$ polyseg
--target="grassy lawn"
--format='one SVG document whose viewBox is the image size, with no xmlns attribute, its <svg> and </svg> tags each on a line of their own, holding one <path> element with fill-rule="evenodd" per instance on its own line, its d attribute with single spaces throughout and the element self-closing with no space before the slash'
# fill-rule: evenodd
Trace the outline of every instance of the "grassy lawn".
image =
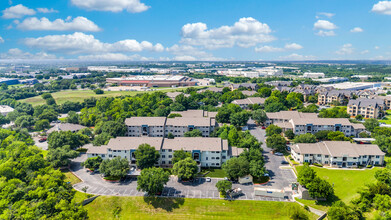
<svg viewBox="0 0 391 220">
<path fill-rule="evenodd" d="M 91 203 L 85 206 L 88 211 L 89 219 L 180 219 L 290 219 L 290 216 L 297 210 L 301 210 L 309 215 L 310 219 L 316 219 L 315 215 L 306 211 L 296 203 L 280 202 L 254 201 L 233 201 L 205 199 L 171 198 L 137 197 L 124 197 L 100 196 Z"/>
<path fill-rule="evenodd" d="M 375 178 L 374 175 L 377 170 L 382 168 L 376 167 L 372 169 L 360 170 L 343 170 L 320 168 L 316 167 L 312 167 L 316 172 L 318 176 L 327 180 L 330 184 L 334 184 L 335 195 L 344 202 L 347 203 L 349 202 L 358 195 L 357 191 L 362 187 L 363 187 L 368 183 L 375 182 Z M 297 171 L 298 171 L 303 167 L 301 166 L 296 167 Z"/>
<path fill-rule="evenodd" d="M 391 124 L 391 110 L 386 110 L 385 118 L 387 119 L 383 120 L 379 120 L 379 122 L 386 123 L 387 124 Z"/>
<path fill-rule="evenodd" d="M 327 212 L 330 206 L 330 204 L 321 204 L 323 203 L 317 204 L 315 200 L 307 200 L 295 198 L 297 201 L 303 204 L 319 210 Z"/>
<path fill-rule="evenodd" d="M 78 183 L 82 181 L 71 172 L 68 170 L 64 170 L 62 171 L 63 173 L 66 177 L 64 181 L 66 182 L 70 182 L 70 184 L 73 184 L 71 185 Z"/>
<path fill-rule="evenodd" d="M 221 169 L 216 169 L 211 168 L 207 169 L 202 169 L 201 174 L 203 174 L 207 172 L 208 171 L 210 172 L 204 176 L 207 177 L 222 178 L 226 177 L 226 176 L 225 172 Z"/>
<path fill-rule="evenodd" d="M 75 195 L 74 199 L 76 203 L 79 203 L 83 201 L 88 198 L 92 197 L 94 195 L 86 193 L 77 191 L 75 189 Z"/>
<path fill-rule="evenodd" d="M 106 97 L 114 97 L 124 95 L 129 95 L 133 96 L 137 94 L 143 93 L 156 92 L 154 91 L 105 91 L 104 94 L 98 95 L 97 95 L 91 90 L 63 90 L 65 91 L 55 92 L 57 93 L 52 93 L 53 98 L 56 100 L 57 104 L 62 104 L 67 101 L 78 102 L 82 102 L 84 99 L 93 97 L 97 98 Z M 40 95 L 35 97 L 19 100 L 21 102 L 29 103 L 33 105 L 33 106 L 45 104 L 45 102 Z M 159 89 L 158 91 L 164 92 L 181 91 L 185 89 L 186 88 L 167 88 L 165 89 Z"/>
</svg>

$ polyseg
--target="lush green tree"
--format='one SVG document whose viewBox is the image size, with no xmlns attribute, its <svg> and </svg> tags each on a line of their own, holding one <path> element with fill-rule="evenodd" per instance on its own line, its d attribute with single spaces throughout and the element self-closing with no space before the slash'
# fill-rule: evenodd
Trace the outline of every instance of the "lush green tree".
<svg viewBox="0 0 391 220">
<path fill-rule="evenodd" d="M 349 141 L 350 139 L 351 138 L 346 137 L 344 133 L 339 131 L 332 131 L 327 134 L 327 138 L 328 140 L 337 141 Z"/>
<path fill-rule="evenodd" d="M 311 182 L 306 185 L 306 187 L 308 190 L 309 194 L 311 197 L 316 199 L 321 198 L 331 199 L 334 194 L 334 190 L 330 183 L 325 180 L 318 177 L 315 177 Z"/>
<path fill-rule="evenodd" d="M 114 121 L 107 121 L 99 123 L 98 123 L 96 127 L 95 128 L 95 132 L 96 134 L 107 133 L 111 136 L 114 137 L 120 136 L 124 136 L 127 130 L 127 129 L 126 125 L 122 122 Z"/>
<path fill-rule="evenodd" d="M 10 120 L 9 120 L 4 116 L 1 114 L 0 115 L 0 125 L 4 125 L 5 124 L 10 123 Z"/>
<path fill-rule="evenodd" d="M 305 212 L 300 210 L 301 209 L 296 209 L 292 215 L 291 214 L 291 219 L 294 220 L 307 220 L 309 219 Z"/>
<path fill-rule="evenodd" d="M 130 168 L 129 169 L 129 164 L 128 160 L 119 156 L 112 159 L 104 160 L 103 160 L 99 167 L 99 171 L 107 177 L 109 177 L 122 178 L 126 176 Z"/>
<path fill-rule="evenodd" d="M 386 167 L 385 169 L 381 169 L 376 171 L 375 174 L 375 178 L 380 182 L 382 182 L 391 186 L 391 167 Z"/>
<path fill-rule="evenodd" d="M 167 136 L 168 139 L 174 139 L 175 137 L 170 131 Z"/>
<path fill-rule="evenodd" d="M 50 98 L 46 99 L 46 104 L 50 106 L 51 105 L 56 105 L 56 102 L 54 98 Z"/>
<path fill-rule="evenodd" d="M 44 93 L 40 96 L 45 100 L 51 98 L 53 98 L 53 96 L 49 93 Z"/>
<path fill-rule="evenodd" d="M 271 136 L 275 134 L 279 134 L 278 135 L 282 133 L 282 129 L 279 127 L 273 124 L 269 125 L 266 129 L 266 136 Z"/>
<path fill-rule="evenodd" d="M 292 129 L 289 129 L 284 132 L 285 137 L 286 137 L 291 140 L 295 137 L 295 135 Z"/>
<path fill-rule="evenodd" d="M 355 119 L 360 121 L 363 120 L 363 116 L 361 115 L 357 115 L 355 118 Z"/>
<path fill-rule="evenodd" d="M 259 124 L 263 124 L 267 119 L 266 113 L 262 109 L 258 109 L 252 112 L 252 116 L 251 116 L 254 121 Z"/>
<path fill-rule="evenodd" d="M 75 149 L 88 143 L 89 141 L 89 137 L 85 135 L 78 133 L 74 133 L 70 131 L 55 131 L 51 133 L 50 133 L 48 137 L 48 143 L 49 149 L 52 149 L 59 148 L 65 145 L 70 145 L 71 149 Z"/>
<path fill-rule="evenodd" d="M 156 147 L 151 147 L 150 145 L 146 144 L 141 144 L 135 152 L 135 154 L 134 152 L 137 162 L 137 166 L 141 169 L 149 168 L 154 166 L 154 165 L 158 160 L 160 156 L 159 152 L 154 148 Z"/>
<path fill-rule="evenodd" d="M 107 145 L 110 139 L 113 138 L 111 135 L 105 132 L 102 133 L 94 137 L 94 140 L 92 142 L 94 146 L 96 146 Z"/>
<path fill-rule="evenodd" d="M 230 120 L 231 124 L 237 127 L 246 125 L 249 119 L 249 114 L 247 112 L 243 111 L 241 112 L 235 113 L 230 116 Z"/>
<path fill-rule="evenodd" d="M 261 97 L 266 98 L 270 96 L 272 92 L 273 91 L 269 88 L 267 87 L 263 87 L 259 89 L 258 92 L 260 96 Z"/>
<path fill-rule="evenodd" d="M 333 131 L 325 130 L 321 130 L 323 131 L 317 131 L 319 132 L 315 133 L 315 137 L 320 141 L 324 140 L 328 140 L 328 134 Z"/>
<path fill-rule="evenodd" d="M 69 111 L 68 116 L 66 119 L 66 120 L 68 123 L 77 124 L 79 123 L 79 116 L 76 112 L 72 111 Z"/>
<path fill-rule="evenodd" d="M 101 157 L 97 156 L 98 157 L 91 157 L 89 158 L 80 165 L 84 166 L 86 168 L 93 170 L 98 169 L 103 160 Z"/>
<path fill-rule="evenodd" d="M 306 162 L 300 170 L 299 170 L 297 178 L 298 181 L 301 185 L 306 186 L 310 183 L 311 183 L 314 178 L 317 177 L 316 173 Z"/>
<path fill-rule="evenodd" d="M 373 118 L 371 118 L 366 120 L 365 120 L 364 124 L 365 128 L 366 129 L 371 132 L 375 130 L 375 128 L 379 126 L 379 121 Z"/>
<path fill-rule="evenodd" d="M 384 195 L 378 194 L 374 197 L 373 202 L 373 204 L 376 209 L 384 212 L 391 209 L 391 197 L 388 195 Z"/>
<path fill-rule="evenodd" d="M 364 131 L 365 132 L 360 132 L 359 135 L 360 138 L 370 138 L 371 136 L 371 135 Z"/>
<path fill-rule="evenodd" d="M 334 108 L 324 109 L 323 109 L 320 111 L 318 116 L 321 118 L 350 118 L 350 116 L 347 112 L 347 107 L 332 107 Z"/>
<path fill-rule="evenodd" d="M 52 109 L 44 109 L 42 113 L 38 116 L 38 119 L 41 120 L 46 119 L 50 121 L 50 122 L 58 120 L 58 113 L 56 112 Z"/>
<path fill-rule="evenodd" d="M 375 127 L 372 133 L 373 133 L 373 136 L 384 135 L 390 137 L 391 135 L 391 129 L 386 127 Z"/>
<path fill-rule="evenodd" d="M 311 95 L 307 97 L 307 102 L 312 103 L 317 103 L 318 101 L 318 96 L 316 95 Z"/>
<path fill-rule="evenodd" d="M 318 108 L 318 106 L 314 104 L 311 104 L 306 107 L 302 108 L 298 110 L 299 112 L 310 113 L 317 113 L 318 111 L 319 106 Z"/>
<path fill-rule="evenodd" d="M 266 105 L 266 103 L 264 108 L 266 112 L 277 112 L 285 110 L 287 110 L 287 108 L 283 103 L 279 102 L 273 102 L 271 103 Z"/>
<path fill-rule="evenodd" d="M 50 128 L 50 124 L 49 120 L 45 119 L 41 119 L 43 120 L 36 121 L 35 124 L 35 129 L 41 131 L 45 129 Z"/>
<path fill-rule="evenodd" d="M 192 129 L 194 130 L 190 131 L 184 133 L 184 137 L 202 137 L 202 133 L 201 131 L 197 129 Z"/>
<path fill-rule="evenodd" d="M 363 219 L 362 213 L 360 211 L 352 209 L 352 208 L 341 201 L 337 201 L 331 206 L 327 213 L 327 215 L 328 219 L 333 220 L 346 220 Z"/>
<path fill-rule="evenodd" d="M 100 94 L 104 94 L 104 91 L 103 90 L 98 88 L 99 89 L 96 89 L 94 90 L 95 94 L 100 95 Z"/>
<path fill-rule="evenodd" d="M 29 115 L 21 115 L 23 116 L 19 116 L 15 121 L 15 125 L 20 128 L 29 128 L 34 125 L 35 121 L 33 117 Z"/>
<path fill-rule="evenodd" d="M 223 197 L 227 197 L 227 195 L 228 191 L 232 189 L 232 182 L 231 182 L 227 180 L 221 180 L 216 183 L 216 187 L 220 193 Z"/>
<path fill-rule="evenodd" d="M 293 141 L 296 143 L 316 143 L 316 136 L 310 133 L 306 133 L 306 134 L 297 135 L 294 139 Z"/>
<path fill-rule="evenodd" d="M 281 135 L 275 134 L 271 136 L 270 136 L 266 139 L 266 143 L 267 147 L 274 149 L 279 152 L 285 152 L 286 146 L 286 142 L 285 137 L 284 139 Z"/>
<path fill-rule="evenodd" d="M 231 158 L 225 162 L 222 166 L 222 168 L 228 177 L 228 178 L 233 179 L 237 179 L 240 177 L 242 177 L 247 175 L 250 173 L 249 168 L 249 162 L 243 157 L 233 157 L 235 158 Z"/>
<path fill-rule="evenodd" d="M 184 151 L 183 149 L 175 151 L 174 151 L 172 160 L 172 164 L 174 164 L 178 162 L 187 158 L 191 158 L 191 153 L 189 152 Z"/>
<path fill-rule="evenodd" d="M 143 169 L 137 181 L 137 190 L 147 192 L 149 196 L 150 195 L 155 195 L 162 192 L 164 188 L 164 186 L 169 180 L 170 173 L 166 172 L 161 168 L 150 167 L 152 168 Z"/>
<path fill-rule="evenodd" d="M 170 114 L 169 114 L 168 118 L 171 118 L 182 117 L 182 115 L 177 113 L 172 113 Z"/>
<path fill-rule="evenodd" d="M 182 160 L 181 160 L 174 164 L 173 169 L 173 174 L 177 175 L 179 179 L 180 178 L 186 180 L 193 179 L 196 175 L 198 173 L 198 169 L 197 162 L 192 159 L 193 158 L 188 157 Z"/>
<path fill-rule="evenodd" d="M 70 159 L 76 158 L 79 154 L 79 152 L 72 150 L 71 149 L 69 145 L 66 145 L 60 148 L 50 149 L 47 155 L 47 159 L 51 164 L 55 168 L 68 166 L 70 163 Z"/>
</svg>

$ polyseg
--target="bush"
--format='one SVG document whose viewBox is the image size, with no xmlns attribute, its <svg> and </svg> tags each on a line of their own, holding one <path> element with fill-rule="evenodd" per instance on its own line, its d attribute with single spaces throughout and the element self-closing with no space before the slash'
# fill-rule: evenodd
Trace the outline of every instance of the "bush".
<svg viewBox="0 0 391 220">
<path fill-rule="evenodd" d="M 365 167 L 369 168 L 372 168 L 372 165 L 368 165 Z"/>
<path fill-rule="evenodd" d="M 101 89 L 96 89 L 94 90 L 95 94 L 99 95 L 100 94 L 104 94 L 104 91 Z"/>
<path fill-rule="evenodd" d="M 313 165 L 319 167 L 323 167 L 323 165 L 318 163 L 313 163 Z"/>
</svg>

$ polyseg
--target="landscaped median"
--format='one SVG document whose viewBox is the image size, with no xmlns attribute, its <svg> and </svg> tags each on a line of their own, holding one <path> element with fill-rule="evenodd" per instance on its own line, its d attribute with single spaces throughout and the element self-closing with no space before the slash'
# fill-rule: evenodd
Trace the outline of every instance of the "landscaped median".
<svg viewBox="0 0 391 220">
<path fill-rule="evenodd" d="M 216 219 L 290 219 L 295 214 L 303 214 L 309 217 L 309 219 L 317 219 L 316 215 L 305 210 L 299 204 L 288 202 L 251 201 L 235 201 L 204 199 L 174 198 L 140 197 L 128 197 L 100 196 L 85 207 L 88 211 L 90 219 L 113 219 L 117 218 L 122 219 L 203 219 L 211 218 Z"/>
</svg>

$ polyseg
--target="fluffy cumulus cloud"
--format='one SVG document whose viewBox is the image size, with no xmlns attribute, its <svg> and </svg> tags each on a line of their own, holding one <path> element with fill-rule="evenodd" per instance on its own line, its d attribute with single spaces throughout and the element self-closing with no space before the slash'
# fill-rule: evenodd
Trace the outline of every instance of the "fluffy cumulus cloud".
<svg viewBox="0 0 391 220">
<path fill-rule="evenodd" d="M 353 48 L 352 44 L 351 44 L 347 43 L 349 44 L 344 44 L 340 49 L 336 51 L 337 54 L 342 55 L 348 55 L 353 53 L 355 49 Z"/>
<path fill-rule="evenodd" d="M 255 48 L 255 51 L 258 52 L 268 53 L 269 52 L 283 52 L 289 50 L 299 50 L 303 48 L 304 47 L 299 44 L 295 43 L 289 43 L 284 46 L 284 48 L 275 47 L 269 46 L 264 46 Z"/>
<path fill-rule="evenodd" d="M 71 0 L 72 4 L 73 4 L 78 7 L 81 8 L 89 10 L 104 11 L 119 12 L 125 10 L 132 13 L 137 13 L 145 11 L 151 8 L 138 0 Z"/>
<path fill-rule="evenodd" d="M 136 55 L 128 55 L 120 53 L 104 53 L 106 54 L 87 55 L 83 56 L 79 56 L 78 59 L 82 60 L 99 61 L 142 61 L 148 61 L 153 59 L 151 58 L 143 57 L 139 55 L 135 54 Z"/>
<path fill-rule="evenodd" d="M 391 1 L 379 1 L 379 2 L 374 5 L 373 4 L 372 12 L 378 13 L 380 14 L 391 15 Z"/>
<path fill-rule="evenodd" d="M 7 8 L 1 12 L 3 12 L 2 18 L 9 19 L 21 18 L 28 15 L 33 15 L 37 12 L 33 9 L 28 8 L 21 4 L 18 4 L 18 5 Z"/>
<path fill-rule="evenodd" d="M 324 17 L 331 18 L 336 15 L 333 13 L 324 12 L 320 12 L 318 13 L 317 14 L 316 18 L 319 19 L 317 18 Z"/>
<path fill-rule="evenodd" d="M 58 11 L 53 9 L 52 7 L 51 9 L 45 8 L 37 8 L 37 11 L 41 13 L 58 13 Z"/>
<path fill-rule="evenodd" d="M 48 54 L 44 52 L 40 52 L 35 54 L 32 54 L 28 52 L 25 52 L 17 48 L 12 48 L 14 49 L 10 49 L 5 53 L 1 53 L 0 55 L 0 59 L 10 59 L 14 60 L 23 59 L 35 60 L 39 60 L 56 59 L 56 56 L 54 55 Z"/>
<path fill-rule="evenodd" d="M 191 23 L 187 24 L 182 27 L 181 35 L 182 35 L 181 43 L 187 45 L 200 46 L 209 49 L 225 48 L 229 48 L 235 46 L 243 47 L 247 48 L 255 45 L 259 43 L 263 43 L 273 41 L 275 38 L 271 34 L 272 31 L 268 25 L 248 16 L 247 18 L 242 18 L 231 26 L 223 26 L 213 29 L 209 29 L 205 23 Z"/>
<path fill-rule="evenodd" d="M 309 55 L 303 55 L 295 53 L 294 53 L 292 54 L 291 54 L 287 56 L 280 56 L 279 58 L 280 60 L 289 61 L 294 61 L 311 60 L 315 60 L 316 58 L 315 56 Z"/>
<path fill-rule="evenodd" d="M 4 43 L 5 42 L 3 38 L 0 36 L 0 43 Z"/>
<path fill-rule="evenodd" d="M 319 20 L 314 23 L 314 29 L 332 30 L 336 29 L 337 27 L 336 25 L 329 21 L 325 20 Z"/>
<path fill-rule="evenodd" d="M 179 45 L 175 44 L 175 45 L 171 47 L 166 49 L 169 53 L 173 54 L 174 56 L 173 60 L 180 61 L 194 61 L 198 60 L 213 61 L 217 61 L 224 60 L 224 59 L 216 57 L 215 57 L 210 53 L 208 53 L 190 45 Z"/>
<path fill-rule="evenodd" d="M 88 35 L 80 32 L 75 32 L 74 34 L 62 35 L 48 35 L 43 37 L 35 38 L 28 38 L 23 41 L 28 46 L 46 51 L 52 52 L 56 52 L 70 54 L 94 54 L 111 53 L 134 52 L 149 51 L 160 52 L 164 51 L 164 47 L 159 43 L 154 45 L 147 41 L 138 42 L 138 41 L 132 39 L 128 39 L 120 41 L 113 43 L 106 43 L 102 42 L 97 39 L 92 35 Z"/>
<path fill-rule="evenodd" d="M 315 33 L 316 35 L 324 37 L 334 36 L 336 35 L 334 31 L 328 31 L 320 30 L 316 33 Z"/>
<path fill-rule="evenodd" d="M 350 32 L 355 33 L 359 33 L 365 31 L 363 29 L 359 27 L 356 27 L 352 29 L 351 28 Z"/>
<path fill-rule="evenodd" d="M 27 18 L 22 22 L 17 24 L 17 28 L 23 30 L 34 30 L 67 31 L 92 31 L 90 32 L 100 31 L 100 28 L 93 22 L 84 17 L 77 17 L 73 19 L 69 18 L 66 20 L 58 19 L 51 21 L 45 17 L 39 19 L 35 17 Z"/>
</svg>

